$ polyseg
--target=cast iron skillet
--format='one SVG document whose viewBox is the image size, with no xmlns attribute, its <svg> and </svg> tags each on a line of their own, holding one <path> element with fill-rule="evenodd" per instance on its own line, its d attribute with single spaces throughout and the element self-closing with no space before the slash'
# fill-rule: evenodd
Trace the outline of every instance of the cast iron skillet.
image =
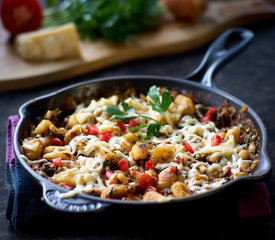
<svg viewBox="0 0 275 240">
<path fill-rule="evenodd" d="M 111 77 L 91 80 L 86 82 L 70 86 L 53 93 L 36 98 L 27 102 L 19 109 L 20 119 L 15 132 L 14 141 L 15 152 L 19 162 L 23 167 L 43 188 L 43 197 L 48 205 L 60 211 L 73 212 L 95 212 L 107 208 L 117 206 L 148 206 L 157 205 L 161 204 L 157 202 L 124 201 L 112 199 L 102 199 L 98 197 L 90 196 L 83 194 L 79 194 L 71 198 L 62 199 L 57 195 L 69 191 L 45 179 L 36 173 L 32 169 L 25 161 L 22 157 L 19 148 L 21 144 L 20 141 L 23 137 L 23 133 L 29 130 L 29 124 L 37 122 L 37 117 L 43 116 L 46 111 L 50 109 L 54 109 L 63 105 L 66 96 L 71 95 L 77 98 L 91 96 L 97 96 L 102 92 L 118 87 L 123 91 L 127 88 L 125 83 L 128 82 L 139 92 L 146 93 L 151 85 L 171 87 L 181 92 L 189 91 L 194 93 L 197 98 L 207 105 L 220 106 L 226 100 L 238 110 L 245 104 L 242 101 L 227 93 L 217 89 L 213 84 L 212 79 L 217 70 L 246 47 L 253 38 L 253 33 L 248 30 L 239 28 L 229 30 L 223 34 L 210 46 L 201 63 L 195 71 L 187 76 L 183 79 L 179 78 L 155 76 L 133 76 Z M 202 199 L 244 182 L 259 181 L 264 179 L 271 172 L 271 163 L 266 151 L 267 139 L 267 135 L 266 130 L 262 122 L 255 112 L 249 106 L 246 114 L 253 122 L 260 136 L 260 149 L 259 164 L 255 172 L 251 175 L 243 176 L 229 182 L 216 189 L 210 190 L 204 193 L 192 195 L 184 198 L 175 199 L 164 204 L 178 203 L 182 204 L 198 199 Z M 199 81 L 200 83 L 194 82 Z"/>
</svg>

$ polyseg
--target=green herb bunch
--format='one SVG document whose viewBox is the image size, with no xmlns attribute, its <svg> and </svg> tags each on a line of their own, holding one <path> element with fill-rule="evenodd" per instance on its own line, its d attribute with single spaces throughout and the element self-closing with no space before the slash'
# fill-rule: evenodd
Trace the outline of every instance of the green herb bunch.
<svg viewBox="0 0 275 240">
<path fill-rule="evenodd" d="M 45 14 L 44 18 L 43 27 L 55 26 L 71 22 L 75 23 L 82 39 L 87 38 L 91 40 L 95 40 L 102 37 L 108 41 L 115 42 L 124 42 L 127 40 L 132 39 L 135 33 L 141 32 L 158 27 L 157 16 L 161 15 L 163 11 L 158 2 L 158 0 L 65 0 L 60 5 L 56 5 L 52 10 Z"/>
<path fill-rule="evenodd" d="M 118 107 L 114 105 L 110 106 L 107 106 L 103 109 L 106 111 L 105 114 L 111 116 L 110 120 L 116 119 L 124 121 L 125 120 L 134 118 L 139 117 L 145 118 L 154 121 L 148 125 L 141 125 L 130 128 L 129 129 L 130 131 L 134 131 L 142 128 L 146 128 L 147 126 L 147 136 L 151 136 L 156 135 L 159 131 L 161 126 L 165 125 L 166 123 L 164 117 L 164 115 L 167 110 L 173 101 L 173 98 L 168 90 L 165 90 L 161 96 L 160 95 L 160 88 L 155 86 L 152 86 L 149 90 L 147 94 L 150 98 L 149 102 L 152 107 L 152 109 L 160 114 L 162 118 L 162 122 L 160 122 L 148 116 L 139 114 L 136 114 L 135 110 L 133 106 L 130 106 L 124 101 L 121 102 L 122 107 L 125 112 L 124 114 Z"/>
</svg>

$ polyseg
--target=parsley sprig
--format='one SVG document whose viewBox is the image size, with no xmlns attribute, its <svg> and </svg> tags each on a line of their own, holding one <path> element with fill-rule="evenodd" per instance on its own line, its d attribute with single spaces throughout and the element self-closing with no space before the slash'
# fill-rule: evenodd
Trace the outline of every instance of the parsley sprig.
<svg viewBox="0 0 275 240">
<path fill-rule="evenodd" d="M 161 97 L 160 94 L 160 88 L 155 86 L 152 86 L 149 90 L 147 94 L 150 98 L 149 102 L 152 107 L 152 109 L 160 114 L 162 118 L 162 122 L 158 121 L 155 119 L 145 115 L 137 114 L 135 111 L 134 107 L 129 105 L 129 104 L 124 101 L 121 102 L 121 104 L 125 113 L 121 111 L 118 107 L 114 105 L 110 106 L 104 106 L 105 114 L 111 116 L 109 120 L 115 120 L 113 119 L 121 120 L 134 119 L 132 118 L 140 117 L 148 119 L 153 121 L 155 122 L 148 124 L 150 125 L 141 125 L 133 127 L 128 130 L 133 131 L 143 128 L 147 128 L 147 136 L 152 136 L 157 134 L 162 126 L 166 124 L 164 117 L 165 112 L 166 112 L 173 100 L 173 98 L 168 90 L 165 90 L 162 95 Z"/>
<path fill-rule="evenodd" d="M 49 27 L 64 24 L 70 22 L 74 22 L 76 25 L 82 39 L 86 39 L 95 40 L 103 37 L 105 40 L 113 42 L 124 42 L 130 39 L 132 39 L 135 33 L 142 32 L 151 29 L 157 28 L 159 25 L 157 17 L 164 13 L 163 9 L 159 4 L 159 0 L 65 0 L 60 4 L 45 12 L 43 22 L 43 27 Z M 59 1 L 53 0 L 48 0 L 49 4 L 51 7 Z"/>
</svg>

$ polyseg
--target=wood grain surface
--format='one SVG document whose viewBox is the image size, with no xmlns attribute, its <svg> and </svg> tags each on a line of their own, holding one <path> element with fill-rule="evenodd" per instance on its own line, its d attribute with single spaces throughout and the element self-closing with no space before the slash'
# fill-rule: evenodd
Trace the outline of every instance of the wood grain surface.
<svg viewBox="0 0 275 240">
<path fill-rule="evenodd" d="M 275 18 L 275 4 L 274 0 L 241 0 L 237 1 L 229 1 L 210 2 L 207 9 L 199 20 L 195 23 L 177 22 L 168 15 L 163 21 L 163 23 L 159 29 L 138 35 L 135 40 L 124 44 L 114 44 L 101 41 L 92 42 L 86 41 L 81 42 L 82 58 L 44 62 L 28 62 L 21 59 L 15 52 L 12 44 L 9 40 L 9 35 L 0 24 L 0 91 L 13 90 L 36 86 L 76 76 L 128 61 L 138 59 L 151 57 L 161 55 L 177 53 L 191 50 L 203 45 L 207 44 L 228 28 L 240 26 L 245 26 L 246 24 L 262 22 Z"/>
</svg>

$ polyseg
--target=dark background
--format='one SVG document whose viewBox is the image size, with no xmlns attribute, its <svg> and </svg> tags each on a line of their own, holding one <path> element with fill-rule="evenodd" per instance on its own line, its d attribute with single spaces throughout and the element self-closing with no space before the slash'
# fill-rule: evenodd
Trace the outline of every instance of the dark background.
<svg viewBox="0 0 275 240">
<path fill-rule="evenodd" d="M 255 38 L 250 46 L 239 56 L 230 63 L 216 76 L 215 81 L 218 88 L 228 92 L 247 103 L 262 119 L 267 129 L 268 135 L 268 152 L 274 166 L 275 162 L 275 43 L 275 21 L 246 26 L 255 33 Z M 58 83 L 23 90 L 0 93 L 0 155 L 1 159 L 0 164 L 0 239 L 44 239 L 43 234 L 36 234 L 16 233 L 5 218 L 5 212 L 8 191 L 5 181 L 5 147 L 6 125 L 8 116 L 17 114 L 19 107 L 26 101 L 41 95 L 55 91 L 70 84 L 100 77 L 139 74 L 181 77 L 191 72 L 200 62 L 207 48 L 206 46 L 190 52 L 135 61 L 108 68 L 97 72 L 62 81 Z M 152 239 L 164 237 L 174 239 L 176 235 L 182 240 L 188 231 L 188 236 L 195 238 L 198 233 L 210 238 L 229 239 L 260 239 L 275 239 L 275 216 L 274 212 L 275 206 L 275 176 L 273 172 L 266 182 L 270 195 L 270 202 L 272 210 L 271 216 L 257 217 L 239 219 L 227 215 L 226 206 L 222 209 L 218 219 L 206 215 L 193 219 L 194 233 L 190 234 L 191 229 L 185 228 L 187 220 L 182 213 L 176 212 L 170 216 L 174 219 L 167 219 L 165 215 L 159 227 L 150 228 L 151 221 L 155 221 L 154 216 L 147 216 L 145 212 L 142 226 L 152 233 L 147 237 Z M 136 225 L 136 230 L 111 232 L 107 230 L 99 233 L 93 230 L 89 233 L 77 233 L 72 236 L 61 234 L 46 238 L 59 239 L 141 239 L 147 236 L 144 232 L 138 233 L 141 227 Z M 167 222 L 175 221 L 176 218 L 183 222 L 177 224 L 177 230 L 170 224 L 170 228 L 165 227 Z M 123 229 L 124 223 L 117 223 L 114 218 L 114 224 Z M 125 222 L 130 221 L 133 217 L 129 211 L 129 215 Z M 207 224 L 207 229 L 201 228 Z M 225 211 L 224 217 L 222 211 Z"/>
</svg>

